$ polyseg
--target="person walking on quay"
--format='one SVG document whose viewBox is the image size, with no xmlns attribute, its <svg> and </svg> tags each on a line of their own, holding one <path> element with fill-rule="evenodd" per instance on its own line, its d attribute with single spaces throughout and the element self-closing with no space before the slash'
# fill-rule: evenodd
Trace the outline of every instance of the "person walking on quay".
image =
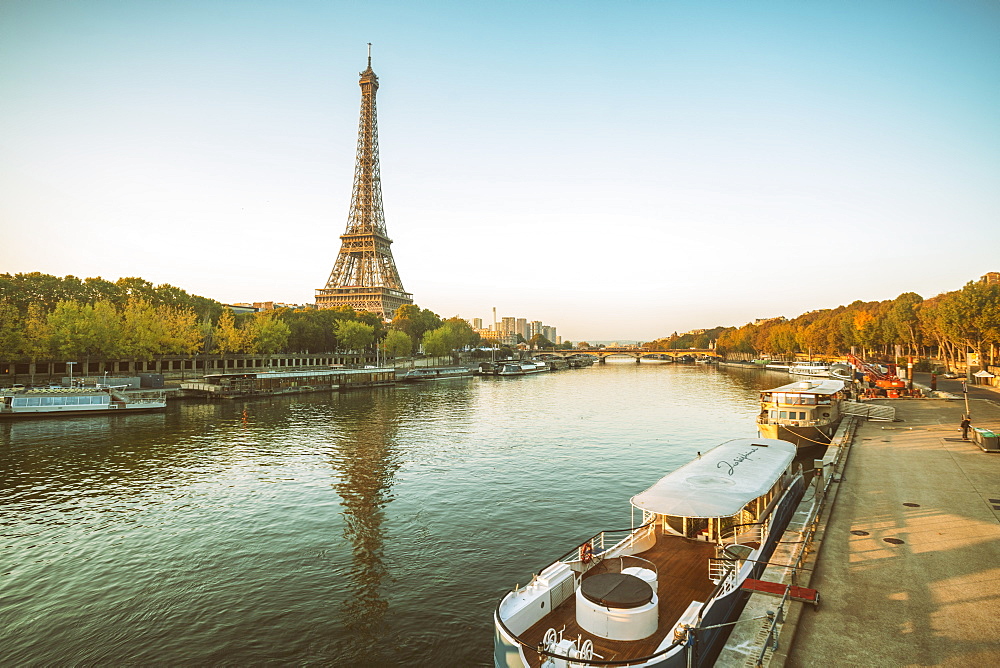
<svg viewBox="0 0 1000 668">
<path fill-rule="evenodd" d="M 968 440 L 968 433 L 971 426 L 970 416 L 965 415 L 960 425 L 963 440 Z"/>
</svg>

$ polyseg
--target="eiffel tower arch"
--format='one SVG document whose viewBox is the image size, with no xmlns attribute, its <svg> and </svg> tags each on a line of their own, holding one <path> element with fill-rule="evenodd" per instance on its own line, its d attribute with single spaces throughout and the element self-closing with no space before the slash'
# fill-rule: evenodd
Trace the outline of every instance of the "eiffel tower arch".
<svg viewBox="0 0 1000 668">
<path fill-rule="evenodd" d="M 376 108 L 377 77 L 371 68 L 371 49 L 369 44 L 367 69 L 360 73 L 361 105 L 356 162 L 350 211 L 346 231 L 341 237 L 341 248 L 325 287 L 316 291 L 316 304 L 318 308 L 335 308 L 343 306 L 379 314 L 386 320 L 390 320 L 399 306 L 413 303 L 412 295 L 403 288 L 390 248 L 392 241 L 387 236 L 383 212 L 379 162 Z"/>
</svg>

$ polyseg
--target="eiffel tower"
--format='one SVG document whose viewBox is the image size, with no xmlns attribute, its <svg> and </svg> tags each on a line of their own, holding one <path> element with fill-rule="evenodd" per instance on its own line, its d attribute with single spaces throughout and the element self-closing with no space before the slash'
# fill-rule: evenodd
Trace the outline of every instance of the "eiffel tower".
<svg viewBox="0 0 1000 668">
<path fill-rule="evenodd" d="M 356 163 L 350 212 L 346 231 L 341 237 L 342 243 L 340 251 L 325 287 L 316 291 L 316 304 L 318 308 L 333 308 L 348 306 L 358 310 L 376 313 L 386 320 L 391 319 L 398 306 L 413 303 L 412 295 L 404 290 L 390 250 L 391 239 L 387 237 L 382 204 L 377 133 L 376 102 L 378 79 L 371 67 L 371 44 L 368 43 L 368 68 L 360 74 L 361 106 Z"/>
</svg>

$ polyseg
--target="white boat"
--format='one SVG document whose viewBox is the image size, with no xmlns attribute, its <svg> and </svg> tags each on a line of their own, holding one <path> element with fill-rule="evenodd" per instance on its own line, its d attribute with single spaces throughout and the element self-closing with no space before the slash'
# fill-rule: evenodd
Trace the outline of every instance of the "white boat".
<svg viewBox="0 0 1000 668">
<path fill-rule="evenodd" d="M 855 378 L 855 373 L 854 369 L 850 364 L 844 363 L 833 363 L 830 367 L 830 377 L 839 380 L 847 382 L 853 382 Z"/>
<path fill-rule="evenodd" d="M 761 411 L 757 420 L 759 433 L 762 437 L 788 440 L 802 447 L 829 443 L 842 417 L 841 404 L 845 396 L 845 382 L 833 379 L 802 380 L 761 392 Z"/>
<path fill-rule="evenodd" d="M 765 368 L 769 370 L 778 371 L 783 371 L 788 372 L 793 365 L 793 363 L 786 362 L 782 361 L 770 361 L 765 364 Z"/>
<path fill-rule="evenodd" d="M 801 375 L 823 377 L 830 377 L 831 373 L 831 367 L 825 363 L 819 362 L 804 362 L 794 364 L 789 368 L 788 373 L 795 375 Z"/>
<path fill-rule="evenodd" d="M 507 361 L 500 364 L 495 375 L 504 376 L 517 376 L 549 371 L 550 367 L 543 362 L 529 361 Z"/>
<path fill-rule="evenodd" d="M 742 610 L 741 584 L 748 578 L 758 578 L 805 489 L 801 472 L 791 468 L 796 451 L 794 443 L 760 438 L 729 441 L 701 455 L 631 499 L 633 514 L 642 513 L 639 527 L 598 533 L 539 571 L 528 583 L 505 594 L 494 613 L 495 668 L 547 668 L 607 665 L 674 667 L 708 665 L 728 635 L 728 625 Z"/>
<path fill-rule="evenodd" d="M 424 367 L 422 368 L 414 368 L 397 377 L 397 379 L 403 382 L 414 382 L 423 381 L 442 380 L 460 377 L 465 377 L 474 375 L 472 369 L 464 367 Z"/>
<path fill-rule="evenodd" d="M 166 405 L 165 395 L 163 391 L 152 390 L 139 392 L 123 392 L 124 388 L 99 386 L 92 388 L 60 388 L 0 390 L 0 417 L 11 418 L 63 415 L 102 414 L 163 409 Z"/>
</svg>

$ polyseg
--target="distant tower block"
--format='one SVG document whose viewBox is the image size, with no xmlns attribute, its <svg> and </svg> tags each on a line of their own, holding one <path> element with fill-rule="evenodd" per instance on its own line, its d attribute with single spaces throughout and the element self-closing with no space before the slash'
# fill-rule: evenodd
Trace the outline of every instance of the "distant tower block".
<svg viewBox="0 0 1000 668">
<path fill-rule="evenodd" d="M 404 290 L 390 250 L 391 240 L 387 237 L 382 204 L 376 114 L 376 95 L 379 80 L 371 68 L 371 48 L 368 44 L 368 68 L 360 74 L 361 106 L 356 163 L 350 212 L 346 231 L 341 237 L 342 243 L 339 254 L 325 287 L 316 291 L 317 308 L 334 308 L 346 305 L 358 310 L 376 313 L 389 321 L 399 306 L 413 303 L 412 295 Z"/>
</svg>

